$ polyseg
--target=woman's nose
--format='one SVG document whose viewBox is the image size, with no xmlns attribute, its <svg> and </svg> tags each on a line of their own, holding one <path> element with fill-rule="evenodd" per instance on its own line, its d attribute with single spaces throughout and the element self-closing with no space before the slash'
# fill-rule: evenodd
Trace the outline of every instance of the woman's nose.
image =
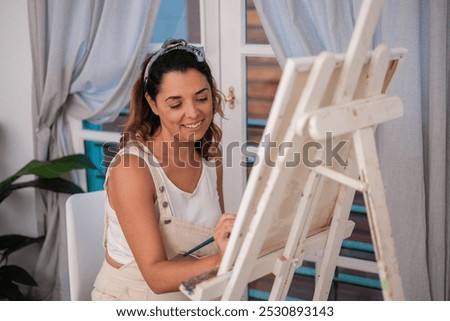
<svg viewBox="0 0 450 321">
<path fill-rule="evenodd" d="M 195 104 L 195 102 L 192 102 L 187 105 L 186 113 L 185 113 L 187 117 L 194 118 L 196 118 L 198 116 L 199 112 L 199 110 Z"/>
</svg>

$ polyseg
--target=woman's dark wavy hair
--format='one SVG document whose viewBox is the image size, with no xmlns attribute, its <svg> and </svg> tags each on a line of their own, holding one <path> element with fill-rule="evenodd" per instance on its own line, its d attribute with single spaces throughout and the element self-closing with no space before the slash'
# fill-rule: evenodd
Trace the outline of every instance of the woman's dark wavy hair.
<svg viewBox="0 0 450 321">
<path fill-rule="evenodd" d="M 147 83 L 144 80 L 146 67 L 150 60 L 152 55 L 146 58 L 141 67 L 140 75 L 135 82 L 131 92 L 130 109 L 130 113 L 124 129 L 120 143 L 122 149 L 129 141 L 134 140 L 140 141 L 143 143 L 151 138 L 161 126 L 160 120 L 159 116 L 153 113 L 145 97 L 147 92 L 154 101 L 160 90 L 161 82 L 164 75 L 172 71 L 185 72 L 189 69 L 195 69 L 205 76 L 211 88 L 213 105 L 213 118 L 210 125 L 202 139 L 196 142 L 196 148 L 200 153 L 203 158 L 208 159 L 218 156 L 218 145 L 221 140 L 222 134 L 221 130 L 214 122 L 214 117 L 217 113 L 223 118 L 222 102 L 223 104 L 223 94 L 218 90 L 210 69 L 206 61 L 198 62 L 196 58 L 191 52 L 181 50 L 173 50 L 162 55 L 156 59 L 150 67 Z"/>
</svg>

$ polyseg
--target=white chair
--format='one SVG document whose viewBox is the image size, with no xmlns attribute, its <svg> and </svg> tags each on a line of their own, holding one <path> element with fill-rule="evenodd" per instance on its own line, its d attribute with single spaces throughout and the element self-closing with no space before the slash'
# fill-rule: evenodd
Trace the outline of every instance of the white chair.
<svg viewBox="0 0 450 321">
<path fill-rule="evenodd" d="M 71 195 L 66 202 L 66 218 L 69 274 L 70 296 L 72 301 L 86 301 L 91 300 L 91 293 L 96 276 L 100 269 L 104 258 L 104 250 L 102 242 L 104 227 L 104 215 L 105 193 L 104 191 L 91 192 Z"/>
</svg>

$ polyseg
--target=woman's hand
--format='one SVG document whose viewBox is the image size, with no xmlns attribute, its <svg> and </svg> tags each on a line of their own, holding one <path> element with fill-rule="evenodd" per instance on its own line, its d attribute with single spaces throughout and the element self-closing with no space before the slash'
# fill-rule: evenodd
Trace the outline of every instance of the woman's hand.
<svg viewBox="0 0 450 321">
<path fill-rule="evenodd" d="M 233 226 L 235 219 L 235 215 L 233 214 L 223 213 L 215 229 L 214 235 L 214 239 L 218 248 L 218 253 L 221 259 L 225 251 Z"/>
</svg>

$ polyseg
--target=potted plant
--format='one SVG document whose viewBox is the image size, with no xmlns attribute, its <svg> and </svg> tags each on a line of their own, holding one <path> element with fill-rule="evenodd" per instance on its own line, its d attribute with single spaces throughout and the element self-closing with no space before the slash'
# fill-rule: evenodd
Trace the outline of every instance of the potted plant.
<svg viewBox="0 0 450 321">
<path fill-rule="evenodd" d="M 76 169 L 96 168 L 87 156 L 80 154 L 76 154 L 48 161 L 43 161 L 33 160 L 11 176 L 0 182 L 0 205 L 13 191 L 24 188 L 32 187 L 60 193 L 76 194 L 84 192 L 79 186 L 59 176 L 63 174 Z M 15 265 L 8 265 L 8 256 L 30 244 L 41 242 L 45 236 L 41 236 L 35 238 L 22 235 L 12 234 L 0 236 L 0 300 L 4 299 L 11 300 L 23 300 L 24 296 L 19 289 L 19 284 L 33 286 L 37 285 L 35 281 L 25 269 Z M 26 175 L 34 175 L 37 177 L 27 182 L 15 182 L 21 177 Z"/>
</svg>

